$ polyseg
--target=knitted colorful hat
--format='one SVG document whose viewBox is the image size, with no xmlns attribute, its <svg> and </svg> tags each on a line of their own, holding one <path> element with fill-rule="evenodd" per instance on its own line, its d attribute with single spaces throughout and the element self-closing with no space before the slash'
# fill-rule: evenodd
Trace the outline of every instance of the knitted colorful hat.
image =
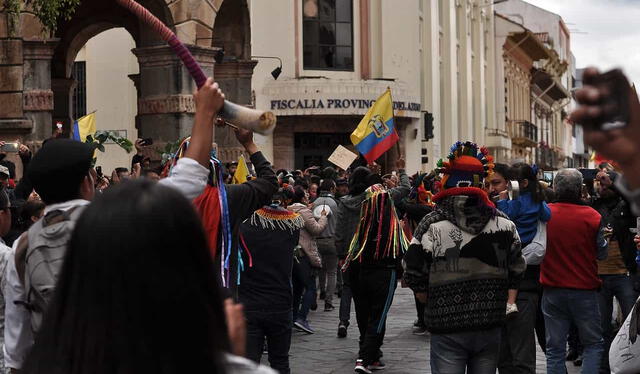
<svg viewBox="0 0 640 374">
<path fill-rule="evenodd" d="M 458 141 L 451 147 L 451 151 L 446 160 L 440 159 L 437 164 L 437 172 L 443 174 L 442 183 L 443 189 L 462 187 L 476 187 L 481 188 L 485 178 L 492 173 L 494 168 L 493 157 L 489 155 L 488 149 L 485 147 L 480 148 L 474 143 L 468 141 L 463 143 Z"/>
</svg>

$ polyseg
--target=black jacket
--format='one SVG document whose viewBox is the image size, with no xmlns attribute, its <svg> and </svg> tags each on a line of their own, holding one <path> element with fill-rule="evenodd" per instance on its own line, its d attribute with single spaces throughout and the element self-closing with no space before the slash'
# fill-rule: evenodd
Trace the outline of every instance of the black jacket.
<svg viewBox="0 0 640 374">
<path fill-rule="evenodd" d="M 260 151 L 249 157 L 254 167 L 257 175 L 257 179 L 234 185 L 229 184 L 225 185 L 232 229 L 232 243 L 233 253 L 237 253 L 240 224 L 246 219 L 251 216 L 253 212 L 270 203 L 272 196 L 278 191 L 278 180 L 269 162 Z M 231 256 L 230 263 L 232 284 L 235 284 L 237 264 L 237 257 Z"/>
<path fill-rule="evenodd" d="M 361 194 L 344 196 L 338 200 L 339 204 L 338 211 L 336 217 L 335 239 L 336 247 L 336 251 L 339 258 L 344 258 L 347 254 L 350 244 L 360 220 L 360 212 L 363 201 L 366 199 L 366 192 L 362 192 Z M 408 177 L 404 171 L 400 171 L 400 184 L 396 187 L 389 190 L 389 193 L 396 204 L 406 197 L 410 192 L 411 187 Z"/>
<path fill-rule="evenodd" d="M 623 260 L 628 271 L 632 274 L 636 275 L 638 266 L 635 260 L 637 253 L 636 245 L 633 240 L 635 235 L 628 229 L 636 227 L 636 217 L 631 212 L 630 205 L 622 198 L 610 200 L 599 199 L 594 202 L 593 208 L 601 214 L 603 225 L 612 225 L 614 238 L 617 238 Z"/>
<path fill-rule="evenodd" d="M 248 221 L 240 225 L 240 233 L 251 254 L 251 260 L 247 252 L 243 252 L 243 259 L 245 266 L 245 270 L 241 275 L 241 282 L 238 290 L 239 300 L 244 306 L 246 311 L 277 311 L 290 310 L 292 303 L 292 294 L 291 277 L 294 249 L 298 243 L 300 230 L 297 228 L 291 231 L 278 229 L 269 230 L 249 224 Z M 249 267 L 251 261 L 253 266 Z"/>
</svg>

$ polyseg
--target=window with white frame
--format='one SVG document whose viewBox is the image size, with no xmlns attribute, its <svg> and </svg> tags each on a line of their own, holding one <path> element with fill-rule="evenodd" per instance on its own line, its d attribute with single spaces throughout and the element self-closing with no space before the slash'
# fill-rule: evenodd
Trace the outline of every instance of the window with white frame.
<svg viewBox="0 0 640 374">
<path fill-rule="evenodd" d="M 323 70 L 354 71 L 353 32 L 353 0 L 301 0 L 303 5 L 303 61 L 304 69 L 311 70 Z"/>
</svg>

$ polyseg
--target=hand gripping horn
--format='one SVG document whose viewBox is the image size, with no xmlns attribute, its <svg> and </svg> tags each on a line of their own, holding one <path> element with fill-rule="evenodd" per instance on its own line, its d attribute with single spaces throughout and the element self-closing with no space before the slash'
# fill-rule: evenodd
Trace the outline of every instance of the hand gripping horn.
<svg viewBox="0 0 640 374">
<path fill-rule="evenodd" d="M 182 61 L 195 81 L 198 88 L 202 87 L 205 83 L 207 78 L 202 70 L 190 52 L 171 30 L 149 11 L 135 1 L 131 0 L 116 0 L 117 3 L 127 9 L 156 32 L 172 49 Z M 276 116 L 271 112 L 251 109 L 231 102 L 226 100 L 222 109 L 219 115 L 227 121 L 260 134 L 267 135 L 274 131 L 276 123 Z"/>
</svg>

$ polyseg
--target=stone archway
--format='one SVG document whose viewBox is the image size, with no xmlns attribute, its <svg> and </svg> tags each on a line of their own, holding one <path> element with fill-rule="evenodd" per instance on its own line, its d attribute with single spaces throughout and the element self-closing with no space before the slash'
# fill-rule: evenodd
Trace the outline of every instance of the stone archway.
<svg viewBox="0 0 640 374">
<path fill-rule="evenodd" d="M 217 14 L 213 30 L 213 39 L 211 45 L 223 49 L 225 53 L 223 62 L 215 66 L 214 77 L 220 85 L 229 99 L 239 104 L 254 106 L 254 100 L 251 85 L 253 70 L 258 61 L 251 60 L 251 33 L 249 9 L 246 0 L 233 0 L 222 3 Z M 239 146 L 231 129 L 227 128 L 216 129 L 216 141 L 218 145 L 220 159 L 225 162 L 237 160 L 243 149 Z"/>
<path fill-rule="evenodd" d="M 2 139 L 17 135 L 24 141 L 40 142 L 50 136 L 56 120 L 63 120 L 68 130 L 73 117 L 71 99 L 74 82 L 71 78 L 73 62 L 78 51 L 90 38 L 111 28 L 124 27 L 136 42 L 134 51 L 140 66 L 140 75 L 130 77 L 136 85 L 139 96 L 137 126 L 143 136 L 155 138 L 160 141 L 173 141 L 182 136 L 189 134 L 195 109 L 191 96 L 195 87 L 185 68 L 169 48 L 134 17 L 113 1 L 95 0 L 83 0 L 71 20 L 60 22 L 53 38 L 46 37 L 42 32 L 42 26 L 28 8 L 20 14 L 20 27 L 11 33 L 2 27 L 6 14 L 0 11 L 0 48 L 2 52 L 0 71 L 0 84 Z M 250 34 L 249 14 L 246 0 L 137 0 L 175 31 L 178 36 L 192 51 L 208 76 L 214 74 L 214 58 L 218 45 L 227 47 L 227 60 L 216 71 L 217 76 L 231 100 L 244 104 L 252 104 L 251 79 L 254 63 L 249 60 Z M 219 30 L 225 30 L 231 25 L 241 25 L 241 32 L 219 32 L 220 36 L 227 35 L 231 37 L 213 40 L 214 23 Z"/>
<path fill-rule="evenodd" d="M 135 123 L 141 136 L 154 138 L 161 143 L 177 139 L 189 135 L 195 110 L 195 106 L 191 95 L 195 86 L 186 69 L 172 51 L 155 33 L 126 10 L 114 3 L 101 0 L 84 0 L 71 20 L 60 25 L 56 36 L 60 39 L 52 58 L 51 81 L 54 98 L 53 121 L 62 121 L 67 132 L 75 116 L 71 105 L 74 85 L 75 81 L 71 77 L 73 62 L 79 50 L 92 37 L 110 28 L 124 27 L 134 39 L 136 47 L 133 52 L 138 59 L 140 74 L 129 77 L 134 81 L 138 94 L 138 114 Z M 140 0 L 138 1 L 177 33 L 183 42 L 187 43 L 194 56 L 208 75 L 213 74 L 215 49 L 202 44 L 210 43 L 212 29 L 201 25 L 201 20 L 214 20 L 215 10 L 207 1 L 197 1 L 209 5 L 195 8 L 192 0 Z"/>
</svg>

